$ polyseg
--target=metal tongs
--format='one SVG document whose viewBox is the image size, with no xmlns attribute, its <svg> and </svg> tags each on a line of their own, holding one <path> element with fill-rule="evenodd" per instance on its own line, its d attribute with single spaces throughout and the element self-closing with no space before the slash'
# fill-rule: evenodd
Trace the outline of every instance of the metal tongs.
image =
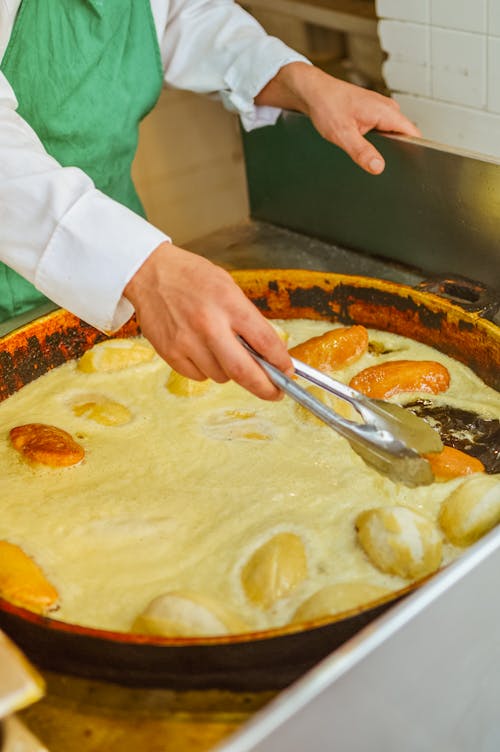
<svg viewBox="0 0 500 752">
<path fill-rule="evenodd" d="M 312 367 L 294 358 L 292 360 L 296 375 L 350 403 L 365 423 L 357 423 L 342 417 L 261 356 L 239 335 L 238 340 L 250 353 L 263 369 L 275 385 L 349 441 L 352 447 L 364 460 L 394 481 L 401 482 L 409 486 L 427 485 L 435 481 L 429 462 L 420 454 L 442 451 L 443 445 L 438 432 L 422 419 L 400 406 L 383 400 L 371 399 L 354 389 L 332 378 Z"/>
</svg>

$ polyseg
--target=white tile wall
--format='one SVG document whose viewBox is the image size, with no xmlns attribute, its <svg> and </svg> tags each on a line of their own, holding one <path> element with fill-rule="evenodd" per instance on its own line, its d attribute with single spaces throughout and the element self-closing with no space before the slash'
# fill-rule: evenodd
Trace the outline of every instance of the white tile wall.
<svg viewBox="0 0 500 752">
<path fill-rule="evenodd" d="M 479 32 L 486 33 L 487 4 L 487 0 L 431 0 L 431 8 L 430 19 L 432 25 L 447 28 L 475 32 Z"/>
<path fill-rule="evenodd" d="M 391 81 L 391 87 L 397 90 L 403 90 L 414 94 L 427 95 L 431 94 L 429 50 L 430 50 L 430 30 L 428 26 L 421 24 L 406 23 L 398 21 L 389 20 L 379 22 L 379 37 L 383 51 L 390 51 L 390 56 L 383 66 L 383 72 L 386 79 Z"/>
<path fill-rule="evenodd" d="M 383 70 L 386 82 L 408 114 L 416 121 L 426 137 L 452 145 L 500 157 L 500 0 L 376 0 L 381 46 L 388 55 Z"/>
<path fill-rule="evenodd" d="M 500 4 L 499 0 L 488 0 L 488 8 L 487 31 L 490 35 L 500 36 Z"/>
<path fill-rule="evenodd" d="M 500 113 L 500 37 L 488 37 L 488 53 L 487 68 L 488 72 L 487 89 L 487 109 L 492 112 Z"/>
<path fill-rule="evenodd" d="M 399 19 L 406 21 L 410 21 L 423 23 L 429 21 L 430 9 L 430 0 L 376 0 L 376 6 L 377 14 L 380 18 Z"/>
<path fill-rule="evenodd" d="M 486 103 L 486 36 L 481 34 L 475 34 L 440 28 L 431 28 L 431 68 L 432 96 L 438 100 L 453 102 L 483 109 Z"/>
<path fill-rule="evenodd" d="M 494 157 L 500 158 L 500 116 L 488 112 L 437 101 L 427 98 L 422 98 L 404 94 L 395 94 L 394 97 L 399 103 L 403 112 L 420 128 L 426 137 L 452 147 L 477 152 Z"/>
</svg>

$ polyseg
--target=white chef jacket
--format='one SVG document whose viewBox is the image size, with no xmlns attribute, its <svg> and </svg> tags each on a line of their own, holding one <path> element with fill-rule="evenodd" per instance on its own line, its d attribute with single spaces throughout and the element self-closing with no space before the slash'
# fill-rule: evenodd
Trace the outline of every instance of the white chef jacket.
<svg viewBox="0 0 500 752">
<path fill-rule="evenodd" d="M 132 315 L 133 307 L 122 295 L 124 287 L 154 249 L 169 237 L 141 217 L 96 189 L 91 179 L 79 168 L 62 166 L 46 152 L 35 132 L 16 112 L 17 99 L 6 77 L 0 71 L 0 260 L 18 272 L 49 298 L 102 331 L 115 331 Z M 160 47 L 166 83 L 177 88 L 218 95 L 228 109 L 238 112 L 246 130 L 276 122 L 280 109 L 254 106 L 254 98 L 285 64 L 306 59 L 275 38 L 268 36 L 254 19 L 231 0 L 150 0 Z M 0 59 L 4 56 L 21 0 L 0 0 Z"/>
</svg>

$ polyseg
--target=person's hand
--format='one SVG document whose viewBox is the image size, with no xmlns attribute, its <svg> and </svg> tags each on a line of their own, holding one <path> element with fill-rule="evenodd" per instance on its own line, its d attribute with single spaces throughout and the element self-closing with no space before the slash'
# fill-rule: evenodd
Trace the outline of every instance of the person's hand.
<svg viewBox="0 0 500 752">
<path fill-rule="evenodd" d="M 276 106 L 301 111 L 309 116 L 319 133 L 325 138 L 345 150 L 357 164 L 369 173 L 380 174 L 385 166 L 384 160 L 376 148 L 365 139 L 364 135 L 372 129 L 412 136 L 420 136 L 420 131 L 399 111 L 399 105 L 390 98 L 334 78 L 316 67 L 300 62 L 285 65 L 255 99 L 256 104 Z"/>
<path fill-rule="evenodd" d="M 286 348 L 271 325 L 248 299 L 226 271 L 203 258 L 168 243 L 163 243 L 152 253 L 125 287 L 124 294 L 134 307 L 143 333 L 157 351 L 176 371 L 194 380 L 210 378 L 221 384 L 231 379 L 260 398 L 271 400 L 279 399 L 284 395 L 270 381 L 264 372 L 242 345 L 237 341 L 235 335 L 239 334 L 258 352 L 281 370 L 292 374 L 293 367 Z"/>
</svg>

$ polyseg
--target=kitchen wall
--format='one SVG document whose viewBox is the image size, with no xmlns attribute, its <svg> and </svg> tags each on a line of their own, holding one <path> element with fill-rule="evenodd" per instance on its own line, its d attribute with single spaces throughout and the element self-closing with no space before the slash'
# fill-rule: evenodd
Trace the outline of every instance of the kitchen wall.
<svg viewBox="0 0 500 752">
<path fill-rule="evenodd" d="M 500 0 L 376 0 L 381 46 L 388 56 L 383 66 L 385 81 L 404 111 L 421 129 L 425 137 L 456 147 L 468 149 L 500 158 Z"/>
<path fill-rule="evenodd" d="M 208 234 L 222 227 L 238 223 L 248 216 L 248 204 L 244 163 L 237 116 L 225 111 L 220 103 L 191 93 L 165 89 L 152 113 L 141 123 L 139 147 L 133 167 L 134 180 L 150 221 L 172 237 L 174 243 L 185 246 L 191 240 Z"/>
</svg>

